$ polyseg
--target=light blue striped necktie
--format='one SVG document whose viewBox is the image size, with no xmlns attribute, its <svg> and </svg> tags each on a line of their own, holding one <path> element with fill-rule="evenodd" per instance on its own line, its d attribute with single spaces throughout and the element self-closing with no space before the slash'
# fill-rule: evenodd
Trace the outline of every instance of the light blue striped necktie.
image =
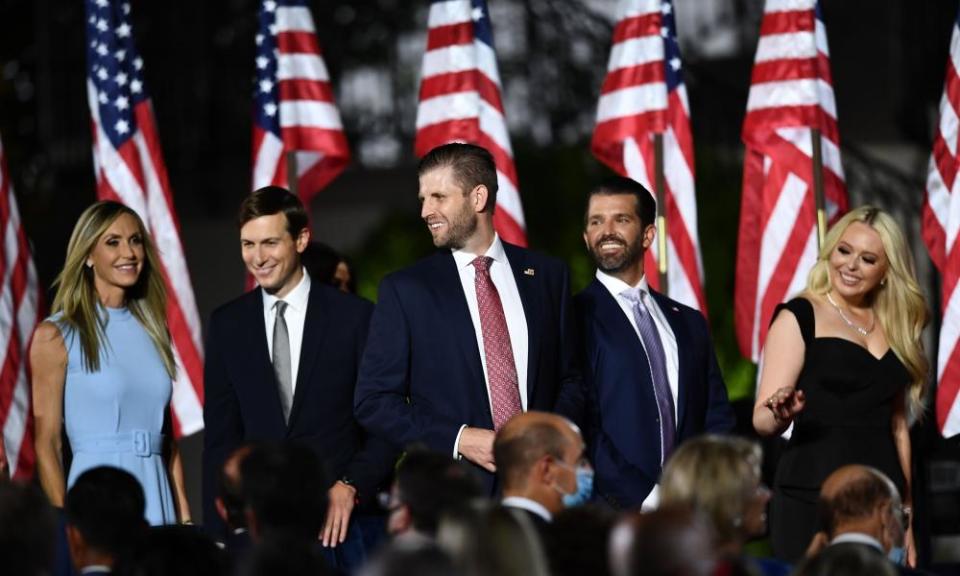
<svg viewBox="0 0 960 576">
<path fill-rule="evenodd" d="M 660 333 L 646 305 L 650 297 L 648 292 L 638 288 L 625 291 L 621 294 L 632 303 L 633 312 L 648 361 L 653 389 L 658 409 L 661 434 L 661 463 L 668 458 L 675 444 L 676 433 L 674 403 L 669 384 L 666 366 L 666 358 Z"/>
</svg>

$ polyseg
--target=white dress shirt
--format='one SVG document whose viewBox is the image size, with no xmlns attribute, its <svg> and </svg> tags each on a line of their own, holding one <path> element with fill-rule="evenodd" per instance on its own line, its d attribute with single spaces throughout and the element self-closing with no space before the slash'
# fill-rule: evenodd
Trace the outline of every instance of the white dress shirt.
<svg viewBox="0 0 960 576">
<path fill-rule="evenodd" d="M 868 545 L 876 549 L 882 553 L 886 553 L 881 543 L 875 538 L 867 534 L 858 532 L 848 532 L 836 536 L 829 544 L 832 545 L 846 543 L 852 543 Z"/>
<path fill-rule="evenodd" d="M 644 304 L 649 312 L 659 333 L 665 357 L 668 382 L 673 400 L 674 410 L 674 423 L 677 419 L 678 408 L 678 387 L 679 369 L 678 346 L 675 335 L 662 311 L 654 298 L 649 297 L 643 299 Z M 649 294 L 649 286 L 644 276 L 636 286 L 631 286 L 616 277 L 597 270 L 596 275 L 597 280 L 610 292 L 620 307 L 633 328 L 643 347 L 643 343 L 633 310 L 633 303 L 623 294 L 633 289 L 639 289 Z M 655 509 L 659 502 L 659 484 L 657 484 L 641 505 L 641 510 L 645 511 Z"/>
<path fill-rule="evenodd" d="M 549 510 L 541 504 L 531 499 L 517 496 L 503 498 L 501 504 L 505 507 L 509 507 L 522 509 L 537 515 L 542 518 L 547 522 L 552 522 L 553 517 Z"/>
<path fill-rule="evenodd" d="M 498 292 L 504 312 L 516 369 L 521 406 L 525 412 L 527 407 L 528 335 L 526 319 L 517 284 L 499 236 L 495 234 L 493 242 L 484 255 L 493 259 L 489 269 L 491 279 Z M 453 255 L 473 324 L 489 400 L 490 394 L 484 344 L 475 284 L 476 271 L 472 263 L 477 255 L 461 250 L 455 250 Z M 462 425 L 454 446 L 454 457 L 458 457 L 459 436 L 466 425 Z M 489 408 L 493 414 L 492 402 Z"/>
<path fill-rule="evenodd" d="M 288 305 L 283 315 L 287 325 L 290 345 L 291 369 L 292 386 L 295 393 L 305 321 L 311 283 L 310 277 L 305 268 L 301 282 L 282 299 Z M 277 312 L 275 305 L 279 298 L 262 290 L 263 308 L 268 349 L 268 357 L 273 358 L 273 333 Z"/>
</svg>

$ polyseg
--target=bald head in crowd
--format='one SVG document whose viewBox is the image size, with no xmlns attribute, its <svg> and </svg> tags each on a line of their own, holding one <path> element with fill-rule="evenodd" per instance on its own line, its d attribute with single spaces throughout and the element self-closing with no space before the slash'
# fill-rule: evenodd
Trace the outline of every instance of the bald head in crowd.
<svg viewBox="0 0 960 576">
<path fill-rule="evenodd" d="M 554 414 L 531 411 L 516 416 L 504 425 L 497 433 L 494 445 L 494 457 L 505 498 L 520 497 L 535 501 L 543 506 L 553 515 L 563 509 L 562 495 L 575 492 L 577 488 L 576 467 L 583 457 L 585 444 L 578 427 L 565 418 Z"/>
<path fill-rule="evenodd" d="M 835 470 L 822 484 L 818 505 L 822 528 L 831 540 L 846 534 L 861 534 L 869 536 L 878 541 L 886 552 L 903 544 L 904 530 L 900 495 L 893 482 L 880 471 L 870 467 L 859 465 L 848 465 Z"/>
</svg>

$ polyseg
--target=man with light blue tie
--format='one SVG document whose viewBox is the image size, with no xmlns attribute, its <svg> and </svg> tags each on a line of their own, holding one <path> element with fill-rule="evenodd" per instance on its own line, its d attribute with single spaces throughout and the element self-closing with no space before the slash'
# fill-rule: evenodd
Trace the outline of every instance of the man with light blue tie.
<svg viewBox="0 0 960 576">
<path fill-rule="evenodd" d="M 585 431 L 589 454 L 595 469 L 595 495 L 616 508 L 655 508 L 659 500 L 658 483 L 663 464 L 678 444 L 701 433 L 730 431 L 735 423 L 704 315 L 650 289 L 644 274 L 644 254 L 654 240 L 656 204 L 651 192 L 629 178 L 612 177 L 590 191 L 585 217 L 584 242 L 597 267 L 596 279 L 574 298 L 580 341 L 579 350 L 585 390 Z"/>
</svg>

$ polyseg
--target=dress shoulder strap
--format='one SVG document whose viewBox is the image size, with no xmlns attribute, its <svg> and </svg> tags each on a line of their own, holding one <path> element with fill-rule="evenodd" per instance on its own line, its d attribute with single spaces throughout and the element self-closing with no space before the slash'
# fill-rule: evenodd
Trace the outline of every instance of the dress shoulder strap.
<svg viewBox="0 0 960 576">
<path fill-rule="evenodd" d="M 773 315 L 771 322 L 775 319 L 782 310 L 787 310 L 794 314 L 800 327 L 801 334 L 805 344 L 809 346 L 814 339 L 815 331 L 815 322 L 813 304 L 805 298 L 799 297 L 777 306 Z"/>
</svg>

